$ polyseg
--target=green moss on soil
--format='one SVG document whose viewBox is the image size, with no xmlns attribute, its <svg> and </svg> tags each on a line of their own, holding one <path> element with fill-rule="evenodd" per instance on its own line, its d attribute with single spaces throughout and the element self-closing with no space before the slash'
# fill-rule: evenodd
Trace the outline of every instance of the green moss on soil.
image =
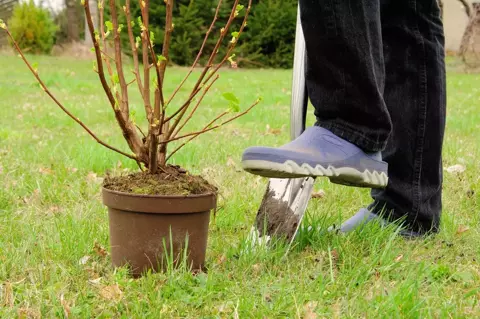
<svg viewBox="0 0 480 319">
<path fill-rule="evenodd" d="M 120 176 L 107 176 L 104 180 L 103 186 L 110 190 L 142 195 L 197 195 L 217 192 L 217 188 L 211 185 L 204 179 L 200 176 L 192 175 L 177 166 L 168 166 L 160 170 L 158 174 L 150 174 L 146 172 L 141 172 Z"/>
</svg>

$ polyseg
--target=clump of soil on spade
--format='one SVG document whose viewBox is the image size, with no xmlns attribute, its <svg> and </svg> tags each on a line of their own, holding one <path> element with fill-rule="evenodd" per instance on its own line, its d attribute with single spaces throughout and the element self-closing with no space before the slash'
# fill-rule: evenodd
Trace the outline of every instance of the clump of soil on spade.
<svg viewBox="0 0 480 319">
<path fill-rule="evenodd" d="M 289 207 L 288 203 L 274 198 L 271 190 L 267 197 L 267 200 L 263 201 L 256 218 L 256 227 L 261 233 L 261 235 L 265 234 L 278 236 L 279 238 L 283 238 L 288 241 L 292 239 L 296 232 L 299 222 L 299 216 L 294 213 Z"/>
<path fill-rule="evenodd" d="M 218 192 L 217 188 L 208 183 L 205 179 L 200 176 L 192 175 L 187 172 L 178 166 L 169 165 L 160 169 L 157 174 L 150 174 L 147 172 L 141 172 L 120 176 L 111 176 L 107 175 L 104 180 L 103 186 L 110 190 L 133 194 L 144 195 L 155 195 L 176 196 L 200 195 Z"/>
</svg>

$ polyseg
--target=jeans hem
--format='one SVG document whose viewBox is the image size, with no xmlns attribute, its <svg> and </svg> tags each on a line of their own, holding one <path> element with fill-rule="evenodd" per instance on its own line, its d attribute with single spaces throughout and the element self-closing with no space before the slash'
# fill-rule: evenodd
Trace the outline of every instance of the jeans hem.
<svg viewBox="0 0 480 319">
<path fill-rule="evenodd" d="M 419 223 L 416 213 L 404 211 L 385 201 L 381 200 L 374 200 L 367 208 L 368 210 L 377 215 L 381 216 L 390 222 L 396 222 L 401 221 L 408 230 L 412 230 L 420 234 L 432 234 L 440 232 L 440 225 L 434 221 L 428 224 L 424 223 Z"/>
<path fill-rule="evenodd" d="M 315 125 L 329 130 L 333 133 L 339 137 L 344 139 L 353 144 L 354 144 L 363 150 L 367 152 L 374 152 L 383 151 L 387 145 L 388 135 L 380 134 L 376 134 L 373 138 L 365 135 L 352 128 L 352 127 L 345 123 L 336 123 L 320 121 L 317 121 Z"/>
</svg>

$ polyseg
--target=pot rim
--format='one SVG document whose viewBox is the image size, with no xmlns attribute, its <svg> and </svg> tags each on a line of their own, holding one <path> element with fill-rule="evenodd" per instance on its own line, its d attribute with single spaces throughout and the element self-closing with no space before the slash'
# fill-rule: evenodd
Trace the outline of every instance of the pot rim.
<svg viewBox="0 0 480 319">
<path fill-rule="evenodd" d="M 124 192 L 113 191 L 102 186 L 102 194 L 103 204 L 110 208 L 125 211 L 140 213 L 167 214 L 182 214 L 206 212 L 216 208 L 217 197 L 217 193 L 210 193 L 198 195 L 174 195 L 170 196 L 160 195 L 150 195 L 132 194 Z"/>
<path fill-rule="evenodd" d="M 211 192 L 203 194 L 180 195 L 156 195 L 138 194 L 134 194 L 126 192 L 117 191 L 111 190 L 103 186 L 102 185 L 102 190 L 103 190 L 110 193 L 125 196 L 129 196 L 141 198 L 169 198 L 173 199 L 198 198 L 213 196 L 217 196 L 217 193 Z"/>
</svg>

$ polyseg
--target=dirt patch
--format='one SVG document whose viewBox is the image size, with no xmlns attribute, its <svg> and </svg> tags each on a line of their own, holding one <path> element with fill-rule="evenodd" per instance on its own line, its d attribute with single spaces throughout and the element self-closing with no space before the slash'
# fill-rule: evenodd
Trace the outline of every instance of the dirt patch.
<svg viewBox="0 0 480 319">
<path fill-rule="evenodd" d="M 104 180 L 103 186 L 110 190 L 142 195 L 198 195 L 217 192 L 217 188 L 208 183 L 202 176 L 191 175 L 180 167 L 176 166 L 167 166 L 161 170 L 158 174 L 149 174 L 146 172 L 140 172 L 127 175 L 117 176 L 111 176 L 107 175 Z"/>
<path fill-rule="evenodd" d="M 274 198 L 273 196 L 273 192 L 269 192 L 267 197 L 268 199 L 263 202 L 257 214 L 256 221 L 256 228 L 263 234 L 273 235 L 285 238 L 288 242 L 292 239 L 296 232 L 299 221 L 299 217 L 289 207 L 288 203 Z"/>
</svg>

